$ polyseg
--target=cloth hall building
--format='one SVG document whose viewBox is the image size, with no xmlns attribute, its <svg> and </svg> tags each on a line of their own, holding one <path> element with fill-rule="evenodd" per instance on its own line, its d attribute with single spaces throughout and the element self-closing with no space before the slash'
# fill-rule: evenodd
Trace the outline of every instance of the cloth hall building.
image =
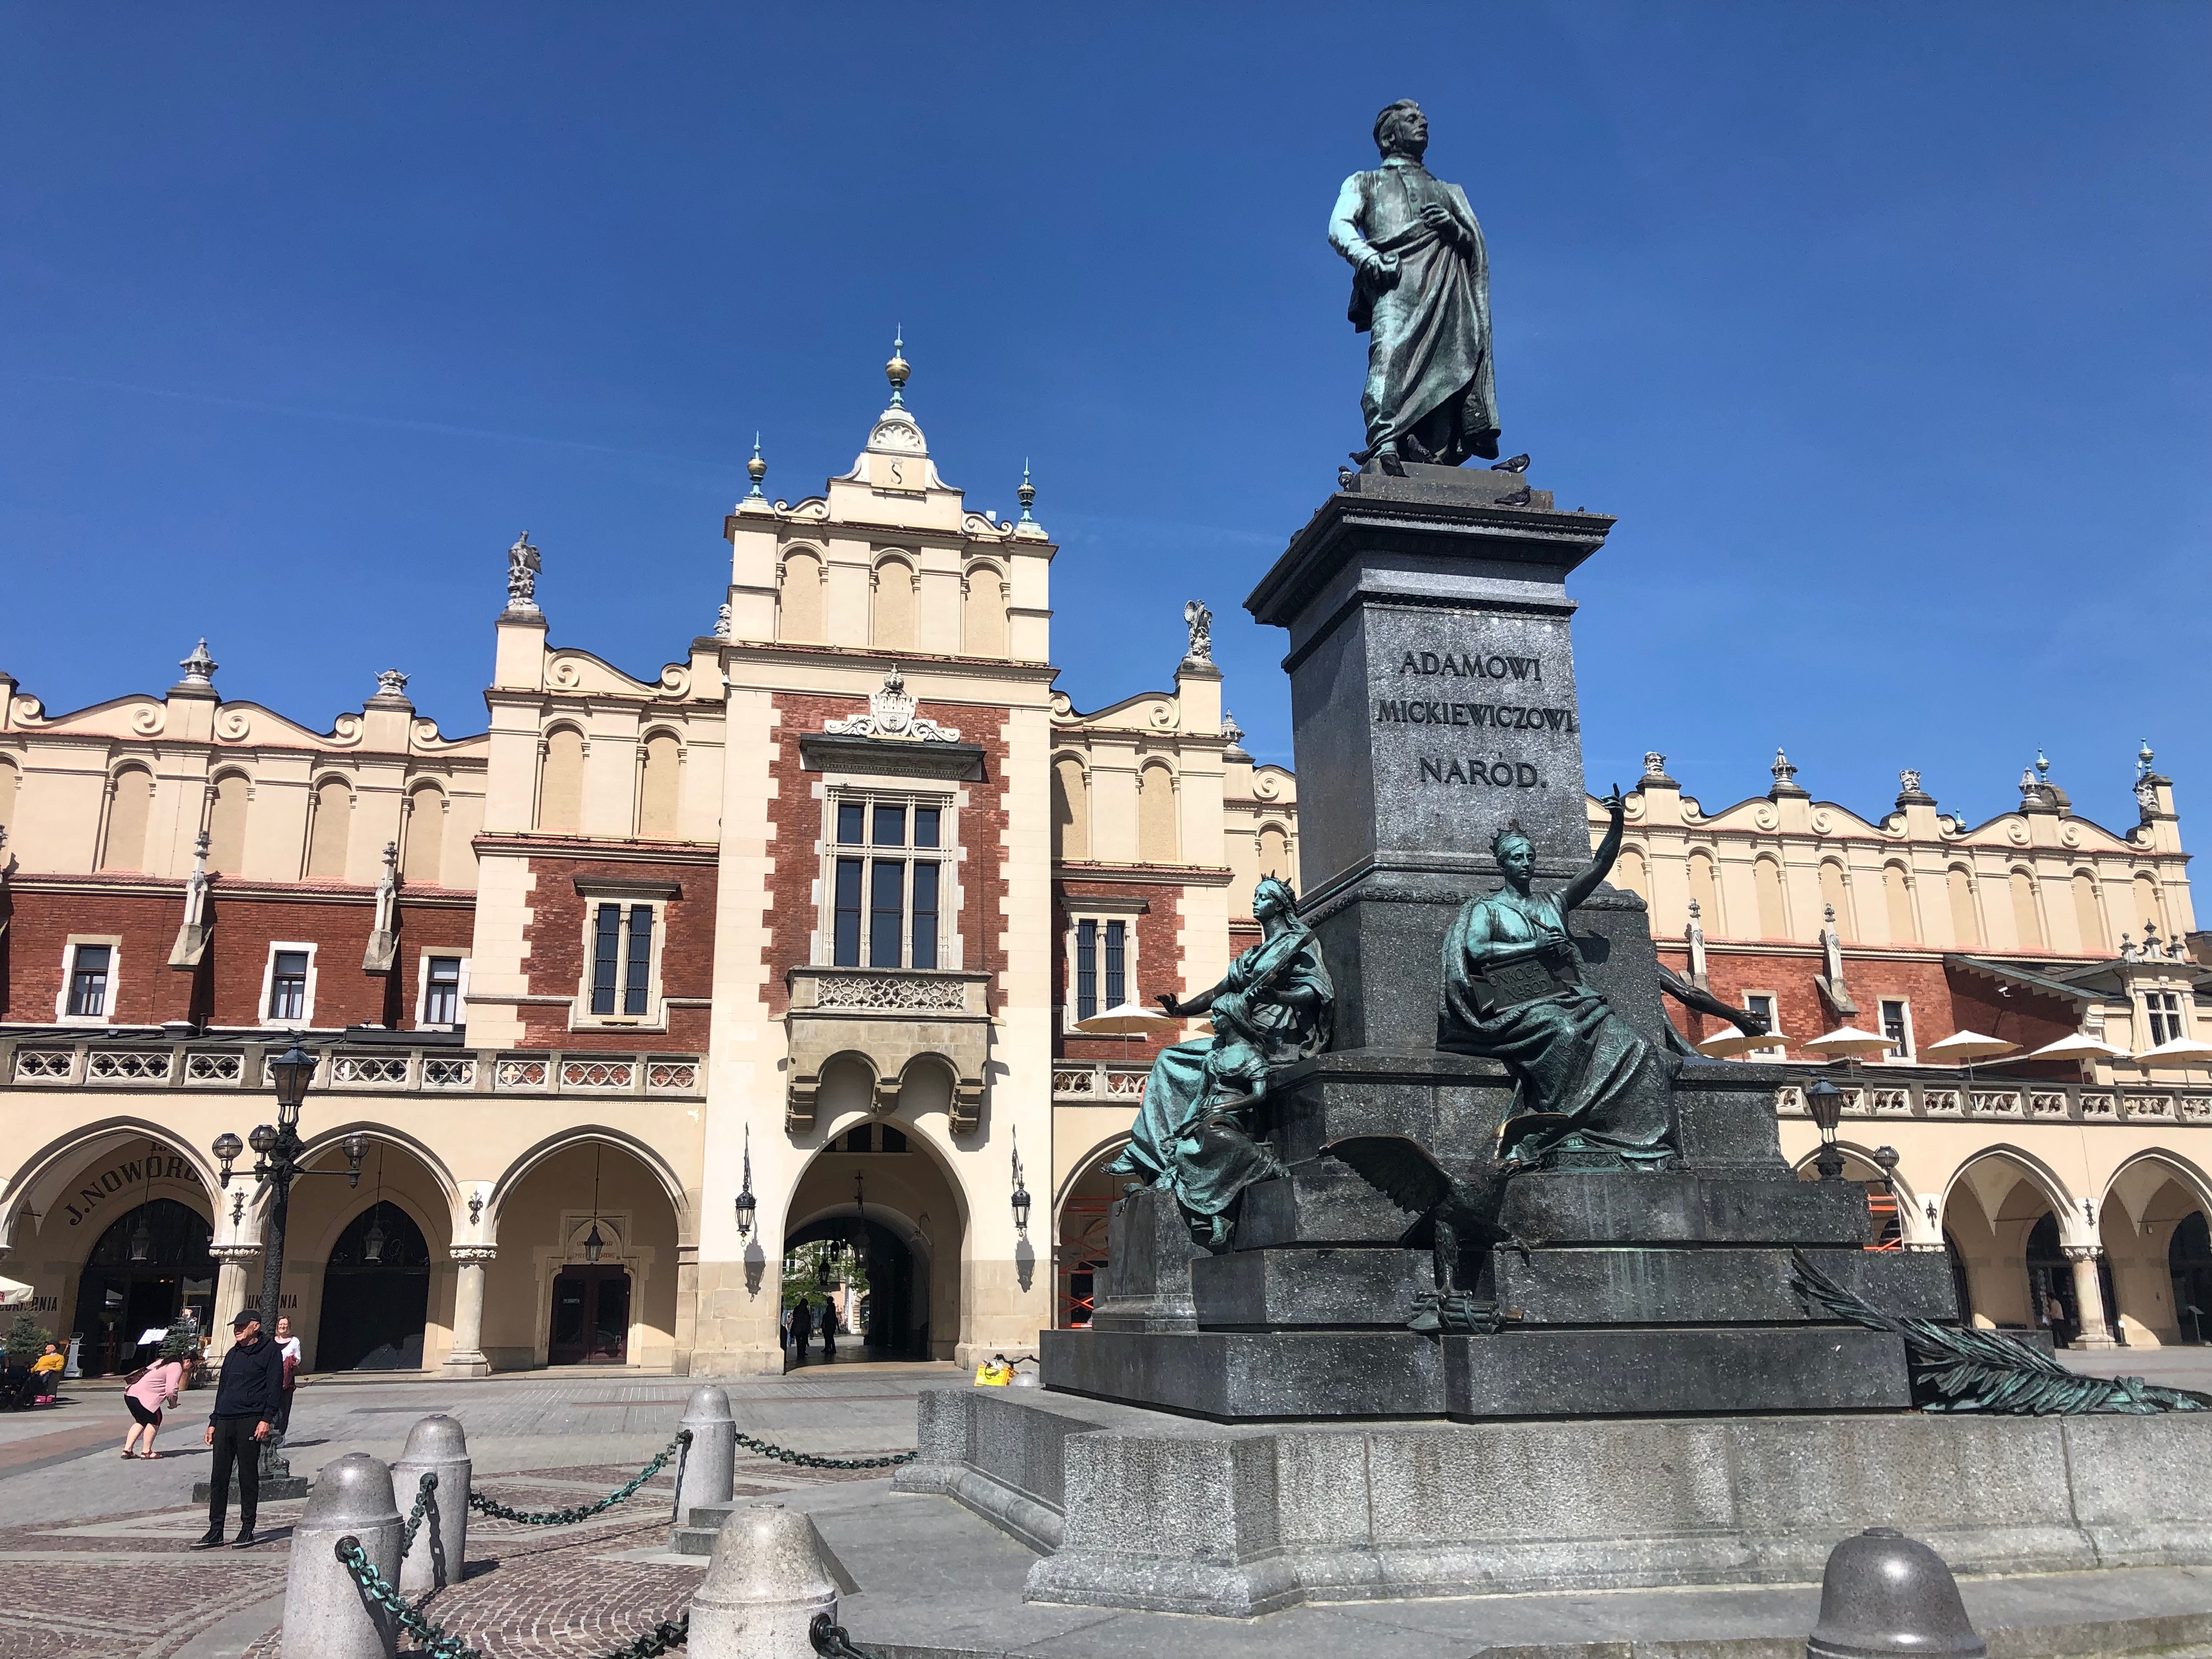
<svg viewBox="0 0 2212 1659">
<path fill-rule="evenodd" d="M 939 473 L 892 362 L 893 394 L 851 470 L 796 503 L 753 489 L 725 518 L 730 578 L 718 626 L 642 679 L 567 642 L 534 596 L 538 550 L 518 541 L 491 638 L 485 731 L 452 738 L 415 713 L 398 672 L 325 728 L 223 696 L 204 646 L 171 688 L 58 714 L 0 675 L 0 1272 L 92 1372 L 128 1368 L 142 1334 L 191 1313 L 219 1335 L 258 1283 L 263 1220 L 252 1180 L 222 1182 L 210 1144 L 272 1116 L 266 1061 L 300 1031 L 319 1056 L 302 1121 L 313 1169 L 343 1170 L 345 1138 L 368 1138 L 360 1183 L 308 1177 L 294 1188 L 283 1294 L 313 1369 L 421 1368 L 455 1375 L 578 1364 L 708 1375 L 779 1369 L 784 1263 L 809 1242 L 836 1240 L 866 1267 L 866 1340 L 879 1352 L 961 1360 L 1034 1351 L 1039 1327 L 1086 1321 L 1117 1182 L 1109 1176 L 1162 1037 L 1086 1037 L 1074 1023 L 1114 1005 L 1205 988 L 1253 939 L 1253 884 L 1297 871 L 1295 780 L 1242 750 L 1199 616 L 1169 685 L 1085 714 L 1053 689 L 1050 539 L 1023 492 L 1018 520 L 972 510 Z M 1888 1248 L 1948 1249 L 1979 1321 L 2034 1325 L 2058 1307 L 2069 1340 L 2199 1340 L 2193 1307 L 2212 1313 L 2212 1073 L 2130 1060 L 1946 1063 L 1925 1051 L 1967 1029 L 2033 1048 L 2079 1031 L 2129 1054 L 2198 1035 L 2194 921 L 2171 784 L 2142 764 L 2139 824 L 2108 832 L 2032 773 L 2018 811 L 1976 827 L 1941 813 L 1911 773 L 1892 812 L 1864 817 L 1812 798 L 1779 759 L 1771 793 L 1708 816 L 1650 757 L 1614 881 L 1643 895 L 1668 964 L 1727 1000 L 1772 1013 L 1781 1058 L 1837 1025 L 1874 1026 L 1897 1047 L 1844 1075 L 1849 1177 L 1878 1183 Z M 1784 1146 L 1808 1164 L 1818 1139 L 1796 1091 L 1783 1091 Z"/>
<path fill-rule="evenodd" d="M 893 395 L 851 470 L 796 503 L 752 490 L 724 520 L 732 563 L 720 624 L 642 679 L 565 642 L 535 598 L 536 548 L 509 550 L 509 602 L 492 626 L 487 731 L 451 738 L 414 712 L 398 672 L 325 727 L 224 696 L 204 643 L 173 687 L 60 714 L 0 677 L 0 1270 L 91 1372 L 129 1366 L 139 1336 L 191 1310 L 220 1333 L 259 1285 L 260 1218 L 251 1179 L 222 1184 L 210 1144 L 273 1115 L 265 1063 L 300 1030 L 321 1057 L 302 1118 L 313 1168 L 342 1169 L 347 1135 L 369 1138 L 360 1184 L 307 1177 L 293 1189 L 283 1297 L 313 1369 L 422 1366 L 459 1375 L 569 1363 L 725 1374 L 779 1367 L 783 1260 L 806 1242 L 835 1238 L 866 1267 L 866 1340 L 890 1352 L 957 1359 L 1034 1351 L 1037 1329 L 1087 1304 L 1089 1271 L 1054 1257 L 1056 1200 L 1119 1147 L 1143 1085 L 1145 1043 L 1069 1031 L 1108 1005 L 1211 983 L 1243 942 L 1255 881 L 1295 868 L 1292 781 L 1239 749 L 1201 626 L 1169 686 L 1085 714 L 1052 688 L 1049 537 L 1024 504 L 1018 520 L 971 510 L 939 474 L 893 362 Z"/>
</svg>

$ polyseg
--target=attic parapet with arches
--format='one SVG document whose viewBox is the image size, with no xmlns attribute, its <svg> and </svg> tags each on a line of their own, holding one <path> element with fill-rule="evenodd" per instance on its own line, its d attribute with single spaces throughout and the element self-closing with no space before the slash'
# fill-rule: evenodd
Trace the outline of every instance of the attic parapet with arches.
<svg viewBox="0 0 2212 1659">
<path fill-rule="evenodd" d="M 757 444 L 751 464 L 752 488 L 724 520 L 732 556 L 725 636 L 743 646 L 825 647 L 896 654 L 903 661 L 937 659 L 1043 665 L 1050 655 L 1049 568 L 1057 550 L 1030 510 L 1036 492 L 1024 470 L 1018 519 L 968 508 L 963 491 L 943 481 L 917 420 L 903 403 L 906 365 L 896 356 L 888 368 L 894 392 L 848 472 L 829 480 L 824 495 L 793 501 L 769 497 L 761 486 L 769 468 Z"/>
<path fill-rule="evenodd" d="M 1977 825 L 1942 811 L 1917 771 L 1905 770 L 1893 811 L 1876 818 L 1813 797 L 1780 752 L 1769 793 L 1710 814 L 1671 777 L 1656 752 L 1628 800 L 1627 831 L 1613 881 L 1644 896 L 1662 958 L 1737 1006 L 1754 996 L 1777 1018 L 1783 1053 L 1799 1058 L 1798 1043 L 1846 1024 L 1897 1038 L 1887 1064 L 1903 1064 L 1964 1030 L 2017 1044 L 2021 1054 L 2073 1032 L 2134 1053 L 2195 1031 L 2195 995 L 2204 974 L 2171 781 L 2152 770 L 2148 750 L 2136 762 L 2137 824 L 2116 831 L 2078 816 L 2043 761 L 2023 774 L 2020 806 Z M 1595 843 L 1605 818 L 1595 799 L 1588 809 Z M 1709 1035 L 1696 1016 L 1680 1016 L 1693 1037 Z M 2092 1076 L 2112 1081 L 2110 1060 L 2091 1066 Z"/>
<path fill-rule="evenodd" d="M 0 823 L 21 884 L 84 875 L 112 885 L 179 884 L 191 874 L 199 835 L 209 833 L 208 875 L 230 886 L 323 882 L 373 889 L 382 875 L 384 847 L 397 842 L 416 884 L 470 891 L 475 884 L 469 844 L 482 820 L 488 740 L 484 734 L 447 739 L 405 696 L 406 674 L 387 671 L 358 711 L 341 712 L 322 732 L 254 702 L 223 701 L 213 681 L 218 668 L 202 641 L 182 664 L 186 674 L 164 695 L 132 694 L 56 715 L 0 672 Z"/>
</svg>

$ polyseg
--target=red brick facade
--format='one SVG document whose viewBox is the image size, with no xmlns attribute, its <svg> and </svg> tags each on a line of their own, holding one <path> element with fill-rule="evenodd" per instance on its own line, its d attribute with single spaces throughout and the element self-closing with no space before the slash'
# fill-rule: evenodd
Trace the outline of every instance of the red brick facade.
<svg viewBox="0 0 2212 1659">
<path fill-rule="evenodd" d="M 1208 872 L 1159 869 L 1155 881 L 1135 881 L 1103 875 L 1096 878 L 1071 867 L 1056 885 L 1053 924 L 1055 1056 L 1073 1060 L 1146 1061 L 1182 1036 L 1172 1031 L 1146 1037 L 1091 1036 L 1068 1031 L 1061 1000 L 1072 994 L 1073 975 L 1067 952 L 1073 917 L 1086 914 L 1085 899 L 1107 897 L 1122 905 L 1133 901 L 1144 902 L 1146 910 L 1126 918 L 1132 922 L 1136 942 L 1133 981 L 1126 987 L 1127 1000 L 1149 1008 L 1158 992 L 1205 989 L 1185 986 L 1181 943 L 1182 878 Z"/>
<path fill-rule="evenodd" d="M 1882 999 L 1906 1000 L 1917 1051 L 1963 1030 L 2018 1043 L 2025 1052 L 2075 1032 L 2079 1014 L 2071 1000 L 2018 987 L 2001 996 L 1996 988 L 1936 960 L 1880 957 L 1853 949 L 1846 952 L 1846 986 L 1861 1012 L 1849 1021 L 1862 1030 L 1879 1031 Z M 1747 992 L 1771 994 L 1790 1060 L 1817 1060 L 1797 1045 L 1844 1023 L 1821 996 L 1814 981 L 1826 969 L 1819 951 L 1756 953 L 1708 950 L 1708 988 L 1722 1000 L 1741 1007 Z M 1721 1032 L 1723 1022 L 1685 1010 L 1669 1000 L 1666 1007 L 1679 1029 L 1693 1042 Z M 1689 970 L 1685 947 L 1662 944 L 1662 961 L 1685 977 Z M 2070 1063 L 2051 1068 L 2053 1076 L 2074 1074 Z"/>
<path fill-rule="evenodd" d="M 118 937 L 106 1023 L 121 1027 L 187 1021 L 221 1027 L 257 1027 L 264 1023 L 263 992 L 271 946 L 278 942 L 314 945 L 313 1003 L 307 1023 L 323 1030 L 357 1024 L 413 1027 L 422 951 L 469 954 L 473 900 L 441 890 L 434 899 L 400 899 L 399 952 L 392 975 L 369 975 L 361 967 L 375 920 L 374 890 L 337 884 L 213 884 L 206 910 L 214 929 L 205 957 L 197 970 L 172 969 L 167 963 L 184 916 L 183 884 L 82 876 L 60 884 L 20 878 L 15 884 L 13 919 L 0 945 L 0 1018 L 32 1025 L 55 1021 L 67 969 L 70 937 Z"/>
<path fill-rule="evenodd" d="M 530 899 L 531 920 L 525 928 L 525 960 L 532 998 L 574 998 L 586 990 L 587 936 L 595 884 L 617 890 L 625 884 L 675 890 L 659 902 L 660 994 L 665 1005 L 665 1030 L 598 1025 L 572 1020 L 573 1005 L 532 1001 L 518 1009 L 525 1026 L 521 1047 L 617 1053 L 703 1050 L 708 1044 L 718 872 L 714 848 L 672 847 L 659 859 L 653 843 L 625 842 L 628 857 L 608 858 L 606 848 L 585 841 L 494 836 L 478 838 L 479 853 L 526 848 L 534 882 Z"/>
<path fill-rule="evenodd" d="M 783 1014 L 789 1004 L 787 969 L 812 962 L 812 937 L 819 925 L 823 804 L 814 787 L 822 775 L 805 767 L 799 739 L 823 731 L 826 722 L 867 712 L 866 699 L 778 693 L 772 767 L 776 787 L 769 805 L 774 865 L 764 964 L 769 970 L 769 1005 L 772 1016 Z M 956 786 L 967 802 L 957 813 L 957 921 L 964 970 L 997 974 L 1003 964 L 1000 941 L 1009 895 L 1002 852 L 1007 824 L 1007 744 L 1003 717 L 986 726 L 986 712 L 969 705 L 922 702 L 917 714 L 959 730 L 962 741 L 984 749 L 983 777 Z M 1004 991 L 994 979 L 988 1005 L 996 1010 Z"/>
</svg>

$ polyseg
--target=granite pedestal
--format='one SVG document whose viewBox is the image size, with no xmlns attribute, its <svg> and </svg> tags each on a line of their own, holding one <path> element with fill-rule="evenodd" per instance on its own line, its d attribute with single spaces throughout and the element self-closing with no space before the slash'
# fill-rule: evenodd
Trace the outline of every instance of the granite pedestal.
<svg viewBox="0 0 2212 1659">
<path fill-rule="evenodd" d="M 1497 1310 L 1494 1334 L 1420 1334 L 1407 1327 L 1438 1290 L 1431 1251 L 1413 1236 L 1417 1220 L 1323 1149 L 1350 1136 L 1406 1136 L 1462 1178 L 1492 1168 L 1503 1123 L 1524 1106 L 1498 1060 L 1440 1050 L 1441 943 L 1458 906 L 1500 885 L 1490 838 L 1510 817 L 1534 842 L 1540 887 L 1574 876 L 1590 859 L 1565 575 L 1601 545 L 1612 519 L 1554 510 L 1548 494 L 1453 469 L 1413 466 L 1404 479 L 1364 472 L 1325 502 L 1246 603 L 1258 621 L 1286 628 L 1301 801 L 1302 917 L 1314 927 L 1337 993 L 1332 1052 L 1275 1073 L 1253 1123 L 1289 1171 L 1239 1195 L 1226 1249 L 1197 1252 L 1169 1194 L 1140 1189 L 1117 1202 L 1111 1218 L 1107 1295 L 1091 1328 L 1043 1333 L 1040 1370 L 1048 1389 L 1226 1421 L 1906 1411 L 1912 1396 L 1901 1340 L 1838 1322 L 1790 1290 L 1793 1252 L 1884 1310 L 1942 1321 L 1958 1317 L 1948 1263 L 1939 1255 L 1868 1250 L 1872 1223 L 1859 1186 L 1798 1182 L 1780 1155 L 1772 1101 L 1802 1069 L 1670 1057 L 1673 1156 L 1662 1169 L 1628 1169 L 1610 1154 L 1565 1152 L 1554 1167 L 1512 1177 L 1498 1221 L 1506 1242 L 1447 1263 L 1459 1288 Z M 1644 901 L 1601 884 L 1569 920 L 1584 976 L 1646 1041 L 1662 1048 L 1668 1032 Z"/>
<path fill-rule="evenodd" d="M 2028 1419 L 1912 1414 L 1615 1418 L 1603 1420 L 1233 1426 L 1045 1392 L 951 1387 L 921 1395 L 917 1461 L 898 1473 L 895 1490 L 949 1495 L 1045 1555 L 1028 1571 L 1027 1600 L 1244 1618 L 1294 1605 L 1553 1590 L 1814 1582 L 1836 1542 L 1871 1525 L 1895 1526 L 1931 1545 L 1962 1575 L 2139 1566 L 2212 1567 L 2212 1494 L 2199 1474 L 2212 1450 L 2212 1415 Z"/>
</svg>

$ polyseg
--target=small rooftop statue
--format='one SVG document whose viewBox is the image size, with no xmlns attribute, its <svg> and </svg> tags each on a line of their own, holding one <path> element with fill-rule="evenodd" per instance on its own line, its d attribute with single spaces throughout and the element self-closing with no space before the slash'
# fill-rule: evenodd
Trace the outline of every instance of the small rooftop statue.
<svg viewBox="0 0 2212 1659">
<path fill-rule="evenodd" d="M 510 597 L 507 610 L 511 612 L 535 613 L 541 610 L 534 599 L 535 582 L 542 568 L 539 550 L 529 543 L 526 530 L 507 550 L 509 562 L 507 587 Z"/>
<path fill-rule="evenodd" d="M 1380 112 L 1372 128 L 1382 165 L 1346 178 L 1331 215 L 1328 239 L 1355 270 L 1348 316 L 1357 331 L 1370 333 L 1369 370 L 1362 400 L 1368 446 L 1352 458 L 1401 477 L 1404 460 L 1457 465 L 1470 457 L 1497 459 L 1500 430 L 1493 374 L 1487 259 L 1482 232 L 1462 188 L 1431 176 L 1423 164 L 1430 129 L 1417 103 L 1402 99 Z"/>
<path fill-rule="evenodd" d="M 1211 632 L 1212 611 L 1203 602 L 1193 599 L 1187 602 L 1182 612 L 1188 634 L 1188 644 L 1185 660 L 1190 663 L 1212 664 Z"/>
<path fill-rule="evenodd" d="M 380 672 L 377 676 L 377 696 L 384 697 L 404 698 L 410 675 L 394 669 Z"/>
</svg>

